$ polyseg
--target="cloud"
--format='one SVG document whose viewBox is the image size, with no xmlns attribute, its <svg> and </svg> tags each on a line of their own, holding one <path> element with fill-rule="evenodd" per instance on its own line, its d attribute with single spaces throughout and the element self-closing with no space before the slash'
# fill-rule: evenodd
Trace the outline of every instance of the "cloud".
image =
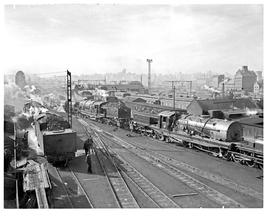
<svg viewBox="0 0 270 216">
<path fill-rule="evenodd" d="M 170 71 L 192 72 L 210 70 L 217 70 L 221 72 L 234 72 L 239 66 L 246 64 L 257 70 L 262 70 L 262 51 L 263 47 L 262 40 L 263 31 L 262 16 L 262 5 L 183 5 L 179 6 L 161 5 L 37 5 L 35 6 L 19 6 L 15 8 L 7 5 L 5 9 L 6 24 L 8 37 L 6 38 L 7 54 L 7 62 L 10 68 L 17 67 L 26 68 L 33 72 L 50 70 L 54 71 L 60 68 L 73 68 L 77 73 L 92 72 L 115 72 L 124 67 L 138 73 L 143 73 L 146 65 L 145 58 L 153 58 L 153 70 L 160 73 Z"/>
</svg>

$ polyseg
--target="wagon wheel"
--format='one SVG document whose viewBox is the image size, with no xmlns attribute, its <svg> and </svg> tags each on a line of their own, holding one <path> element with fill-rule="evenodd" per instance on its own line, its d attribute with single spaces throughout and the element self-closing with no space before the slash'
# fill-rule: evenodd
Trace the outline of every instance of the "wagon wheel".
<svg viewBox="0 0 270 216">
<path fill-rule="evenodd" d="M 233 154 L 232 155 L 232 160 L 237 163 L 242 163 L 242 159 L 240 158 L 239 158 Z"/>
<path fill-rule="evenodd" d="M 164 141 L 164 136 L 161 134 L 159 137 L 160 142 L 161 141 Z"/>
<path fill-rule="evenodd" d="M 246 165 L 250 167 L 254 167 L 255 165 L 255 163 L 253 159 L 245 161 Z M 254 157 L 254 155 L 252 152 L 250 156 Z"/>
<path fill-rule="evenodd" d="M 230 156 L 232 156 L 227 152 L 229 151 L 223 151 L 222 154 L 222 159 L 226 160 L 230 160 Z"/>
<path fill-rule="evenodd" d="M 170 137 L 165 137 L 165 141 L 166 143 L 170 143 L 171 142 Z"/>
<path fill-rule="evenodd" d="M 256 166 L 255 165 L 255 164 L 254 160 L 249 160 L 251 161 L 247 161 L 245 162 L 247 166 L 252 167 Z"/>
<path fill-rule="evenodd" d="M 259 169 L 263 170 L 263 164 L 259 164 L 259 162 L 257 165 Z"/>
<path fill-rule="evenodd" d="M 184 147 L 188 147 L 188 142 L 183 140 L 182 143 Z"/>
</svg>

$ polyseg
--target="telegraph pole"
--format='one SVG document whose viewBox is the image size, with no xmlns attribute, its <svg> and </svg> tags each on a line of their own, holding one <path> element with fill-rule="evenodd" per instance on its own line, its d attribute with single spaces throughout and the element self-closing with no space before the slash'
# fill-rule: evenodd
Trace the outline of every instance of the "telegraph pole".
<svg viewBox="0 0 270 216">
<path fill-rule="evenodd" d="M 70 73 L 67 69 L 67 103 L 68 107 L 67 111 L 68 117 L 68 122 L 70 126 L 71 129 L 72 127 L 72 96 L 71 81 L 71 71 Z"/>
<path fill-rule="evenodd" d="M 151 65 L 152 59 L 147 59 L 148 65 L 148 89 L 150 95 L 151 89 Z"/>
<path fill-rule="evenodd" d="M 173 96 L 173 109 L 175 109 L 176 94 L 175 89 L 175 83 L 182 83 L 180 84 L 185 83 L 189 83 L 189 88 L 190 94 L 191 96 L 192 88 L 192 81 L 183 81 L 174 80 L 170 81 L 165 81 L 170 83 L 172 84 Z"/>
</svg>

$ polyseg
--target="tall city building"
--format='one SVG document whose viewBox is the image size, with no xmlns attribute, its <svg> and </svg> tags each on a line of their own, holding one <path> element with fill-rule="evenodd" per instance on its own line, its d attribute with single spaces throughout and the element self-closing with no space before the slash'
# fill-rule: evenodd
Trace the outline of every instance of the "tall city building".
<svg viewBox="0 0 270 216">
<path fill-rule="evenodd" d="M 223 80 L 224 82 L 225 77 L 223 73 L 222 75 L 216 75 L 212 77 L 212 87 L 217 88 L 217 89 L 221 87 L 220 84 Z"/>
<path fill-rule="evenodd" d="M 240 68 L 236 73 L 234 78 L 235 85 L 235 89 L 240 91 L 241 90 L 248 92 L 253 92 L 254 88 L 254 85 L 257 80 L 257 76 L 255 72 L 253 71 L 248 70 L 248 66 L 243 66 L 241 70 Z"/>
<path fill-rule="evenodd" d="M 258 82 L 262 81 L 263 78 L 262 71 L 257 71 L 255 72 L 257 76 L 257 81 L 260 81 Z"/>
</svg>

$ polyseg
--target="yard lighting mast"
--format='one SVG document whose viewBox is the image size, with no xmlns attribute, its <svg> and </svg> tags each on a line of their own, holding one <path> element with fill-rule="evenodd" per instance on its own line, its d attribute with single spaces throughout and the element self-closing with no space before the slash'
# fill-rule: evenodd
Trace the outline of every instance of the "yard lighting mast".
<svg viewBox="0 0 270 216">
<path fill-rule="evenodd" d="M 151 89 L 151 65 L 152 59 L 147 59 L 148 65 L 148 91 L 150 95 Z"/>
</svg>

